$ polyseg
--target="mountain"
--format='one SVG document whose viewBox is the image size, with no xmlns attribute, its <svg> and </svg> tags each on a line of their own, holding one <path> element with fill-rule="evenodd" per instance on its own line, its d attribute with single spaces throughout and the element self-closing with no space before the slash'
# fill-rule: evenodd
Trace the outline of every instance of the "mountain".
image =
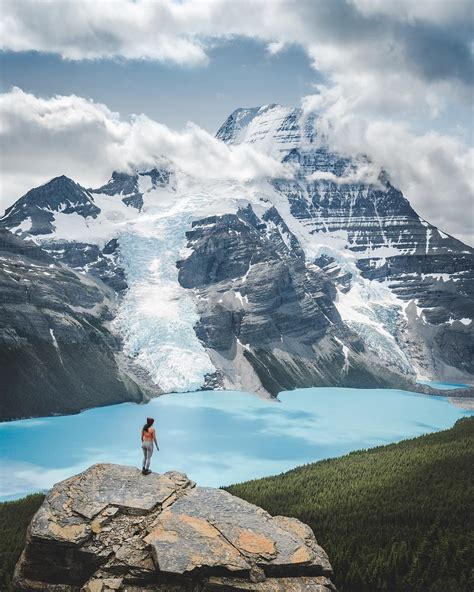
<svg viewBox="0 0 474 592">
<path fill-rule="evenodd" d="M 53 221 L 57 213 L 81 215 L 85 220 L 89 217 L 96 218 L 101 211 L 93 202 L 91 194 L 85 189 L 65 176 L 60 176 L 43 185 L 28 192 L 12 206 L 6 210 L 5 216 L 8 220 L 8 228 L 20 230 L 31 235 L 44 235 L 53 232 L 54 228 Z"/>
<path fill-rule="evenodd" d="M 474 283 L 473 249 L 441 231 L 418 216 L 402 193 L 392 186 L 383 170 L 372 183 L 362 182 L 365 162 L 357 170 L 357 162 L 339 157 L 325 149 L 323 139 L 319 145 L 313 116 L 304 121 L 302 111 L 271 105 L 257 109 L 239 109 L 230 116 L 217 133 L 217 137 L 232 144 L 244 141 L 272 155 L 278 152 L 282 161 L 296 166 L 293 179 L 274 181 L 276 189 L 287 197 L 291 219 L 299 221 L 297 235 L 309 258 L 329 274 L 343 290 L 337 309 L 348 324 L 369 346 L 379 341 L 384 328 L 398 343 L 398 348 L 388 342 L 378 350 L 386 364 L 394 354 L 400 369 L 405 372 L 415 371 L 425 376 L 458 380 L 463 377 L 468 380 L 473 371 L 472 322 Z M 349 274 L 351 289 L 346 293 L 345 283 Z"/>
<path fill-rule="evenodd" d="M 308 386 L 396 387 L 434 392 L 415 383 L 421 379 L 472 383 L 474 371 L 472 310 L 474 287 L 473 249 L 424 221 L 383 171 L 376 171 L 367 158 L 341 156 L 328 150 L 314 115 L 306 117 L 300 110 L 271 105 L 234 111 L 219 130 L 216 137 L 232 146 L 243 142 L 281 161 L 289 172 L 284 178 L 237 181 L 196 179 L 173 167 L 112 173 L 112 178 L 98 189 L 86 189 L 64 176 L 30 191 L 5 212 L 0 225 L 23 239 L 37 244 L 55 261 L 111 289 L 118 299 L 111 328 L 119 343 L 128 372 L 153 391 L 185 391 L 206 387 L 248 390 L 268 396 L 285 389 Z"/>
</svg>

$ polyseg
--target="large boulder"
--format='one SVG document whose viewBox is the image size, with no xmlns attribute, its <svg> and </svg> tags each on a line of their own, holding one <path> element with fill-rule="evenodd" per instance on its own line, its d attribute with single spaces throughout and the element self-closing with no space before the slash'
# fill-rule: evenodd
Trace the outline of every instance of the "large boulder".
<svg viewBox="0 0 474 592">
<path fill-rule="evenodd" d="M 50 492 L 30 524 L 25 549 L 16 567 L 14 582 L 17 589 L 25 591 L 42 590 L 61 592 L 103 592 L 111 590 L 177 592 L 245 591 L 276 592 L 328 592 L 336 590 L 330 580 L 332 570 L 326 552 L 318 545 L 311 528 L 295 519 L 279 516 L 273 517 L 260 508 L 218 489 L 198 487 L 183 474 L 175 472 L 145 475 L 133 467 L 100 463 L 78 475 L 57 484 Z"/>
</svg>

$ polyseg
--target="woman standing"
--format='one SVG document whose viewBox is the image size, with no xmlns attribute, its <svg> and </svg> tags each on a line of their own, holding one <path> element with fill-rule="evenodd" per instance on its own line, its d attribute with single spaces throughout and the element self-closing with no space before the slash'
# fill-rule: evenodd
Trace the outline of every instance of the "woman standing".
<svg viewBox="0 0 474 592">
<path fill-rule="evenodd" d="M 152 426 L 154 422 L 153 418 L 148 417 L 145 425 L 143 426 L 141 435 L 142 447 L 144 456 L 143 463 L 142 474 L 146 475 L 151 473 L 150 468 L 149 470 L 152 455 L 153 453 L 153 444 L 155 444 L 158 451 L 159 447 L 157 442 L 155 430 Z"/>
</svg>

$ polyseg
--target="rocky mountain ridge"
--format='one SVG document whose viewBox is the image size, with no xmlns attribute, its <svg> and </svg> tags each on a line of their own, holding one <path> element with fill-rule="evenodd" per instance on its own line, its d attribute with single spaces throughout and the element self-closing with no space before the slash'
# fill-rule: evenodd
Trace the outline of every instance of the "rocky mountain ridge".
<svg viewBox="0 0 474 592">
<path fill-rule="evenodd" d="M 6 211 L 0 225 L 23 239 L 38 243 L 55 261 L 110 287 L 117 296 L 117 308 L 111 326 L 120 343 L 128 372 L 156 392 L 194 390 L 204 387 L 242 389 L 269 396 L 289 388 L 323 385 L 422 389 L 415 381 L 422 379 L 472 384 L 474 374 L 473 327 L 474 250 L 421 219 L 383 171 L 375 171 L 367 159 L 343 157 L 328 150 L 318 132 L 318 117 L 274 104 L 258 108 L 236 110 L 218 131 L 217 137 L 230 145 L 247 143 L 284 163 L 292 173 L 285 178 L 238 182 L 193 179 L 175 168 L 113 173 L 109 182 L 97 189 L 86 189 L 62 176 L 27 194 Z"/>
<path fill-rule="evenodd" d="M 182 473 L 151 474 L 143 476 L 136 468 L 118 465 L 93 465 L 84 472 L 58 484 L 51 490 L 30 524 L 25 549 L 16 567 L 14 581 L 16 588 L 26 592 L 42 590 L 66 592 L 105 592 L 109 590 L 179 592 L 259 591 L 264 592 L 334 592 L 335 588 L 331 582 L 332 569 L 326 554 L 318 544 L 311 529 L 296 519 L 279 516 L 271 517 L 267 512 L 222 490 L 198 487 Z"/>
<path fill-rule="evenodd" d="M 109 329 L 116 310 L 115 294 L 101 282 L 62 265 L 33 242 L 23 240 L 4 230 L 0 230 L 0 257 L 2 264 L 0 270 L 0 370 L 2 381 L 1 419 L 14 419 L 30 415 L 36 416 L 77 412 L 87 407 L 111 404 L 128 400 L 139 402 L 145 397 L 144 392 L 121 368 L 121 344 L 119 338 Z"/>
</svg>

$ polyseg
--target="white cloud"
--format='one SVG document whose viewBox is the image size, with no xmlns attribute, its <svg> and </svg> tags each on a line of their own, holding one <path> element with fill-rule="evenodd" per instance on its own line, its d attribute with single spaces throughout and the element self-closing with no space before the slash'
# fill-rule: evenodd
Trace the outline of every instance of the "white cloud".
<svg viewBox="0 0 474 592">
<path fill-rule="evenodd" d="M 279 41 L 275 41 L 268 44 L 266 49 L 268 53 L 269 54 L 273 56 L 278 54 L 284 50 L 286 46 L 284 42 Z"/>
<path fill-rule="evenodd" d="M 287 171 L 282 164 L 246 145 L 229 147 L 191 122 L 183 131 L 177 132 L 143 115 L 135 116 L 129 121 L 125 121 L 105 106 L 77 96 L 58 96 L 45 100 L 16 88 L 0 96 L 0 137 L 4 146 L 9 146 L 2 156 L 0 206 L 7 207 L 29 189 L 45 182 L 55 176 L 64 174 L 87 186 L 97 186 L 103 184 L 113 169 L 128 170 L 132 167 L 153 167 L 165 161 L 198 178 L 243 180 L 265 176 L 287 175 Z"/>
<path fill-rule="evenodd" d="M 468 24 L 472 18 L 470 1 L 443 2 L 439 0 L 426 0 L 416 3 L 405 0 L 341 0 L 306 2 L 291 0 L 274 0 L 267 2 L 248 0 L 215 0 L 211 2 L 160 0 L 111 0 L 104 2 L 89 0 L 75 0 L 71 2 L 39 2 L 35 0 L 4 0 L 2 4 L 3 24 L 0 33 L 3 49 L 18 51 L 33 50 L 58 54 L 70 60 L 106 58 L 147 59 L 194 65 L 207 63 L 206 49 L 217 40 L 241 35 L 265 42 L 270 53 L 277 53 L 287 44 L 299 44 L 310 54 L 317 66 L 331 76 L 337 71 L 350 72 L 355 67 L 361 72 L 389 69 L 414 72 L 424 80 L 458 79 L 464 82 L 471 77 L 469 44 L 472 38 Z"/>
<path fill-rule="evenodd" d="M 380 168 L 370 163 L 363 162 L 358 164 L 350 170 L 345 172 L 342 176 L 338 176 L 333 173 L 326 171 L 316 171 L 305 178 L 309 181 L 325 180 L 339 185 L 352 184 L 356 184 L 360 183 L 374 186 L 383 187 L 379 180 Z"/>
<path fill-rule="evenodd" d="M 355 110 L 363 109 L 387 117 L 397 116 L 433 118 L 448 110 L 451 114 L 458 104 L 470 105 L 472 98 L 472 3 L 468 0 L 445 1 L 441 0 L 339 0 L 307 2 L 292 0 L 273 0 L 269 2 L 250 0 L 215 0 L 211 2 L 160 0 L 153 1 L 135 0 L 40 2 L 36 0 L 3 0 L 2 5 L 1 48 L 14 51 L 37 51 L 55 53 L 69 60 L 116 58 L 169 61 L 188 66 L 205 65 L 208 61 L 207 49 L 226 39 L 241 36 L 265 42 L 268 55 L 276 55 L 288 45 L 298 45 L 306 51 L 316 69 L 326 76 L 328 86 Z"/>
<path fill-rule="evenodd" d="M 138 0 L 39 2 L 35 0 L 3 0 L 2 5 L 1 48 L 14 51 L 31 50 L 54 53 L 70 60 L 114 58 L 168 61 L 187 66 L 205 65 L 209 59 L 206 51 L 223 40 L 242 36 L 262 41 L 271 57 L 290 45 L 303 47 L 315 68 L 326 77 L 326 84 L 316 89 L 319 94 L 305 102 L 322 115 L 331 147 L 365 153 L 375 162 L 387 169 L 394 183 L 402 189 L 420 213 L 449 231 L 465 237 L 471 224 L 472 188 L 470 181 L 472 154 L 460 137 L 430 131 L 444 114 L 466 113 L 472 100 L 472 1 L 424 0 L 340 0 L 305 2 L 298 0 L 215 0 L 211 2 L 159 0 L 152 2 Z M 192 173 L 229 174 L 230 168 L 249 175 L 255 170 L 273 171 L 276 166 L 245 150 L 231 154 L 193 125 L 178 134 L 140 115 L 127 123 L 105 107 L 75 97 L 51 99 L 52 112 L 38 115 L 33 107 L 32 120 L 17 112 L 16 134 L 6 132 L 13 151 L 3 159 L 3 180 L 9 201 L 27 187 L 26 176 L 37 184 L 55 164 L 67 174 L 79 178 L 103 179 L 105 171 L 140 155 L 146 162 L 153 154 L 169 152 L 172 158 L 181 159 Z M 467 141 L 473 136 L 469 121 L 460 119 Z M 31 151 L 20 133 L 31 133 Z M 65 150 L 56 148 L 62 140 Z M 38 108 L 41 99 L 32 102 Z"/>
<path fill-rule="evenodd" d="M 207 62 L 207 56 L 198 39 L 187 33 L 192 31 L 191 24 L 196 7 L 164 0 L 153 2 L 119 0 L 103 2 L 96 2 L 92 0 L 78 0 L 58 2 L 40 2 L 36 0 L 6 0 L 2 2 L 3 24 L 0 30 L 3 49 L 18 51 L 32 50 L 58 54 L 70 60 L 109 58 L 144 59 L 175 62 L 181 64 L 195 65 Z"/>
<path fill-rule="evenodd" d="M 386 15 L 398 20 L 413 23 L 417 21 L 423 21 L 435 24 L 447 24 L 445 23 L 463 24 L 466 17 L 472 9 L 472 4 L 471 0 L 457 0 L 444 2 L 440 0 L 430 1 L 424 0 L 417 2 L 410 0 L 352 0 L 352 3 L 363 13 L 367 15 Z"/>
</svg>

